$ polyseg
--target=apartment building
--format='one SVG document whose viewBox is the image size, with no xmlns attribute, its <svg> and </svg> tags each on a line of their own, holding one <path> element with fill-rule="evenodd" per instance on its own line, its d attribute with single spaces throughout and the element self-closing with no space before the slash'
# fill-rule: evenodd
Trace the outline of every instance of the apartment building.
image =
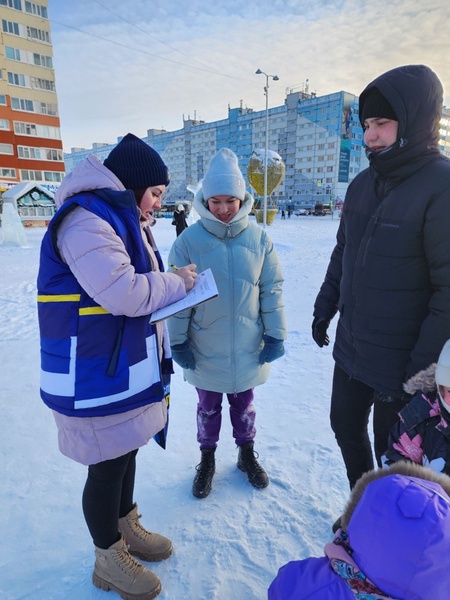
<svg viewBox="0 0 450 600">
<path fill-rule="evenodd" d="M 298 91 L 288 89 L 284 105 L 268 109 L 268 148 L 281 156 L 286 168 L 285 179 L 271 196 L 275 203 L 289 205 L 293 208 L 314 207 L 316 203 L 331 204 L 344 197 L 349 183 L 367 163 L 363 149 L 363 132 L 358 120 L 358 101 L 355 95 L 343 91 L 319 97 L 305 89 Z M 242 172 L 245 176 L 252 151 L 265 148 L 266 128 L 266 110 L 256 111 L 241 104 L 237 108 L 228 107 L 227 118 L 209 123 L 194 119 L 183 119 L 183 128 L 177 131 L 149 130 L 144 140 L 159 152 L 169 167 L 171 182 L 165 197 L 168 204 L 175 204 L 180 201 L 193 199 L 187 186 L 194 187 L 202 179 L 211 158 L 222 147 L 229 147 L 237 154 Z M 71 171 L 77 163 L 91 153 L 103 160 L 115 145 L 94 144 L 92 149 L 74 148 L 64 156 L 67 172 Z M 248 184 L 248 188 L 258 200 L 258 194 Z"/>
<path fill-rule="evenodd" d="M 317 204 L 334 205 L 344 199 L 348 185 L 360 171 L 368 166 L 363 143 L 363 131 L 359 122 L 358 97 L 344 90 L 323 96 L 310 93 L 307 85 L 298 90 L 287 89 L 284 105 L 268 109 L 268 149 L 278 153 L 285 164 L 285 179 L 271 197 L 279 206 L 289 206 L 294 209 L 311 209 Z M 222 147 L 229 147 L 237 154 L 244 177 L 253 150 L 265 148 L 266 124 L 266 112 L 244 107 L 242 101 L 239 107 L 229 108 L 227 118 L 209 123 L 194 119 L 183 119 L 183 128 L 172 132 L 150 129 L 143 140 L 159 152 L 170 169 L 171 181 L 164 200 L 170 205 L 193 198 L 187 187 L 194 187 L 202 179 L 211 158 Z M 93 154 L 103 161 L 115 144 L 94 144 L 91 149 L 73 148 L 64 157 L 67 172 L 88 155 Z M 440 149 L 450 157 L 450 110 L 443 107 Z M 248 188 L 258 201 L 258 195 L 248 183 Z"/>
<path fill-rule="evenodd" d="M 48 16 L 48 0 L 33 2 L 22 0 L 0 0 L 0 192 L 20 182 L 31 181 L 52 189 L 62 181 L 65 171 L 55 80 L 50 24 Z"/>
</svg>

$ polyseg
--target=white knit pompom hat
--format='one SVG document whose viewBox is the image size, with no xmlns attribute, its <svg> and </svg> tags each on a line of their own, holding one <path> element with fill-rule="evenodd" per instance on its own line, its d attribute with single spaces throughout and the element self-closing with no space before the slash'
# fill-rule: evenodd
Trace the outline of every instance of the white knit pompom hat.
<svg viewBox="0 0 450 600">
<path fill-rule="evenodd" d="M 223 195 L 227 195 L 243 201 L 246 193 L 244 178 L 239 168 L 237 156 L 229 148 L 221 148 L 211 160 L 209 164 L 208 169 L 202 181 L 203 197 L 205 201 L 214 196 Z"/>
<path fill-rule="evenodd" d="M 450 387 L 450 339 L 445 344 L 441 352 L 437 363 L 435 376 L 437 385 L 443 385 L 446 387 Z"/>
<path fill-rule="evenodd" d="M 440 354 L 436 367 L 435 377 L 439 395 L 442 405 L 449 414 L 450 412 L 450 406 L 444 402 L 439 387 L 440 386 L 450 387 L 450 339 L 445 344 Z"/>
</svg>

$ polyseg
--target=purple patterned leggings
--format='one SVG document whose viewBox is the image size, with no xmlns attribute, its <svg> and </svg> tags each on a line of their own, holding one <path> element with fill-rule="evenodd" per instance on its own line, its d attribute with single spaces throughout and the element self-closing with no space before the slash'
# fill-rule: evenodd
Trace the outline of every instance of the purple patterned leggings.
<svg viewBox="0 0 450 600">
<path fill-rule="evenodd" d="M 200 445 L 200 449 L 211 449 L 216 448 L 220 432 L 222 416 L 222 402 L 223 394 L 196 388 L 199 399 L 197 406 L 197 439 Z M 241 446 L 245 443 L 253 440 L 256 433 L 255 424 L 255 409 L 253 403 L 253 388 L 242 392 L 226 394 L 227 396 L 230 408 L 230 418 L 233 429 L 233 433 L 237 446 Z"/>
</svg>

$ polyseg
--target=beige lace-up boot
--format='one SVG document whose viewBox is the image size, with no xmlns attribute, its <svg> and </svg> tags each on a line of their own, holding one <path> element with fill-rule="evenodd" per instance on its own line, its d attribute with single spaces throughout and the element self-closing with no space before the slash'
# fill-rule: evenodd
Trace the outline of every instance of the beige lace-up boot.
<svg viewBox="0 0 450 600">
<path fill-rule="evenodd" d="M 95 547 L 96 558 L 93 576 L 93 583 L 96 587 L 106 591 L 112 590 L 118 593 L 123 600 L 153 600 L 161 591 L 161 584 L 157 576 L 138 561 L 129 553 L 123 536 L 119 541 L 112 545 L 106 550 Z"/>
<path fill-rule="evenodd" d="M 172 553 L 173 549 L 171 541 L 167 538 L 159 534 L 148 532 L 141 524 L 139 520 L 142 516 L 137 513 L 137 504 L 125 517 L 119 519 L 119 530 L 123 535 L 126 542 L 129 547 L 129 552 L 133 555 L 143 560 L 150 562 L 154 562 L 167 559 Z"/>
</svg>

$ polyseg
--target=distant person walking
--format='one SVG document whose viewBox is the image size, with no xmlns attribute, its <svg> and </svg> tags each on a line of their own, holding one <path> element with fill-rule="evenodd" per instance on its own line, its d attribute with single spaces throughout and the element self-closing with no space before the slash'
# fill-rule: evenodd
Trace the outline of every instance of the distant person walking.
<svg viewBox="0 0 450 600">
<path fill-rule="evenodd" d="M 173 222 L 176 227 L 176 233 L 177 237 L 188 227 L 185 210 L 183 204 L 179 204 L 174 212 Z"/>
<path fill-rule="evenodd" d="M 369 417 L 373 405 L 374 448 L 377 464 L 381 467 L 381 457 L 388 445 L 389 432 L 398 418 L 398 412 L 411 397 L 403 391 L 403 382 L 436 361 L 445 342 L 450 335 L 450 160 L 441 154 L 439 129 L 443 103 L 443 88 L 435 73 L 424 65 L 406 65 L 382 74 L 367 86 L 359 97 L 359 113 L 370 166 L 357 175 L 348 187 L 337 236 L 337 243 L 333 251 L 325 278 L 315 302 L 312 335 L 319 348 L 329 344 L 328 327 L 336 312 L 340 312 L 333 352 L 335 363 L 330 412 L 331 424 L 344 460 L 350 487 L 374 465 L 368 430 Z"/>
</svg>

